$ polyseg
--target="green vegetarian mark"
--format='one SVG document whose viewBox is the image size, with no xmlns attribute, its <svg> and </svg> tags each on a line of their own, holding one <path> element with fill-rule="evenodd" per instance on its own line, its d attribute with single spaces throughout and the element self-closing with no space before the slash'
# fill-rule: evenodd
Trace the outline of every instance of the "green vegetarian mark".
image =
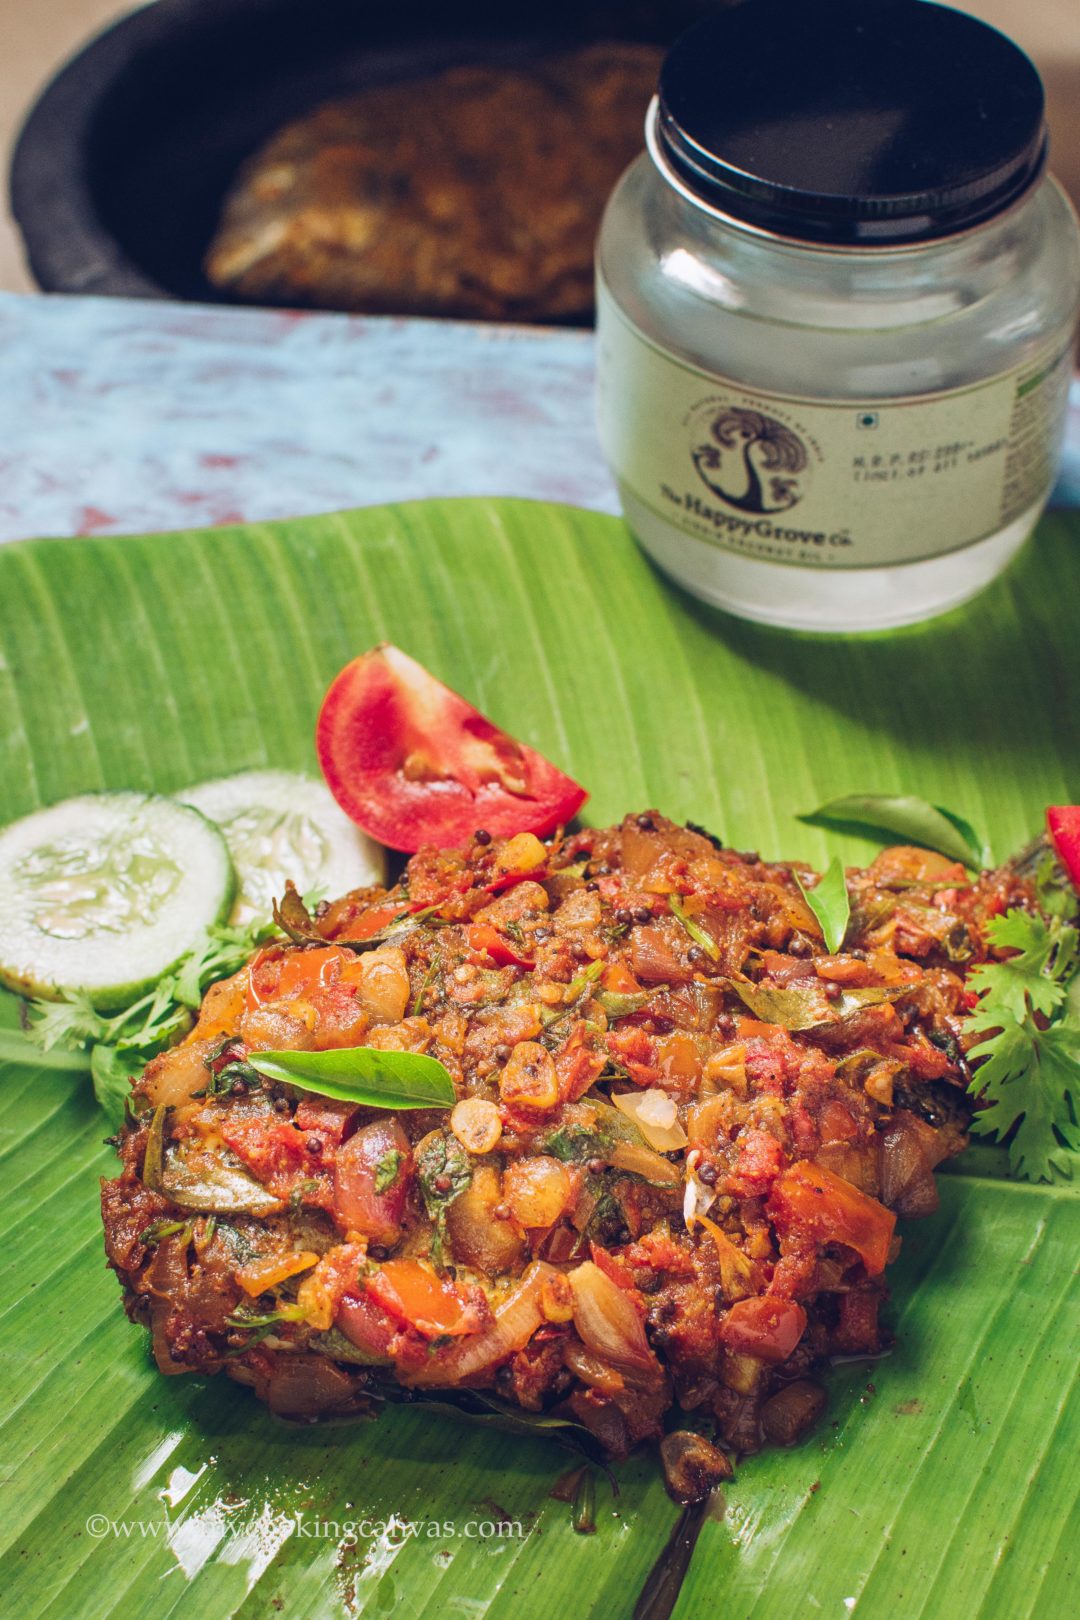
<svg viewBox="0 0 1080 1620">
<path fill-rule="evenodd" d="M 913 795 L 851 794 L 833 799 L 798 818 L 808 822 L 836 823 L 889 834 L 896 838 L 931 849 L 972 868 L 990 864 L 992 857 L 989 848 L 966 820 L 953 811 Z"/>
<path fill-rule="evenodd" d="M 249 1054 L 248 1062 L 264 1077 L 327 1097 L 373 1107 L 399 1110 L 453 1106 L 457 1096 L 448 1070 L 438 1060 L 422 1054 L 359 1047 L 318 1052 L 276 1051 Z"/>
<path fill-rule="evenodd" d="M 842 947 L 850 918 L 850 904 L 843 865 L 835 856 L 815 887 L 807 888 L 799 874 L 795 874 L 798 887 L 821 927 L 826 946 L 830 952 L 838 952 Z"/>
</svg>

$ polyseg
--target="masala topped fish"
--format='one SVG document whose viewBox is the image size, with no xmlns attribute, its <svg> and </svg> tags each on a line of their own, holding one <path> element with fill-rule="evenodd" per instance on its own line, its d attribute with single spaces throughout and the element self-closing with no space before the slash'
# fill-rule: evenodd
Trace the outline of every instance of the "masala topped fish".
<svg viewBox="0 0 1080 1620">
<path fill-rule="evenodd" d="M 928 850 L 896 846 L 846 876 L 851 914 L 841 949 L 828 951 L 812 906 L 810 870 L 723 848 L 707 834 L 648 811 L 606 829 L 498 840 L 481 831 L 460 850 L 420 849 L 392 888 L 357 891 L 307 914 L 294 893 L 280 913 L 293 932 L 208 991 L 192 1033 L 151 1062 L 133 1088 L 130 1119 L 117 1138 L 123 1173 L 102 1186 L 106 1244 L 132 1319 L 148 1324 L 162 1372 L 227 1372 L 287 1416 L 362 1411 L 385 1391 L 477 1390 L 526 1413 L 553 1412 L 579 1423 L 611 1457 L 662 1434 L 675 1407 L 712 1421 L 719 1443 L 741 1454 L 798 1438 L 825 1404 L 813 1373 L 832 1356 L 878 1353 L 886 1267 L 899 1248 L 896 1221 L 935 1210 L 934 1167 L 964 1147 L 969 1110 L 963 1017 L 976 1002 L 966 975 L 993 955 L 986 924 L 1011 906 L 1034 910 L 1032 887 L 1010 867 L 976 875 Z M 453 1080 L 454 1106 L 391 1111 L 322 1096 L 259 1073 L 258 1054 L 362 1048 L 434 1056 Z"/>
</svg>

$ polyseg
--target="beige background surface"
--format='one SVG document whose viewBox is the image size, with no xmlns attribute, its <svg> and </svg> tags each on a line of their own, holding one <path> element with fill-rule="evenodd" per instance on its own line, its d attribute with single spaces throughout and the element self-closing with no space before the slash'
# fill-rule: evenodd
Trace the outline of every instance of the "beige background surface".
<svg viewBox="0 0 1080 1620">
<path fill-rule="evenodd" d="M 6 212 L 6 176 L 11 145 L 25 112 L 55 69 L 95 32 L 134 6 L 110 0 L 0 0 L 0 150 L 3 154 L 5 207 L 0 223 L 0 290 L 31 290 L 33 285 L 24 265 L 19 238 Z M 1080 206 L 1080 0 L 953 0 L 962 7 L 1010 33 L 1033 56 L 1046 81 L 1050 110 L 1054 167 Z"/>
</svg>

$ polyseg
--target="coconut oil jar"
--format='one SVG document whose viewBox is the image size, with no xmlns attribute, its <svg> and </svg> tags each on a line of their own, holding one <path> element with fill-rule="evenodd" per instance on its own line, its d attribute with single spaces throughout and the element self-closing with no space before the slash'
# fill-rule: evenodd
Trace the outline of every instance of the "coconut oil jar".
<svg viewBox="0 0 1080 1620">
<path fill-rule="evenodd" d="M 1049 497 L 1060 454 L 1080 292 L 1080 239 L 1071 205 L 1047 171 L 1043 89 L 1033 65 L 1006 37 L 971 17 L 921 0 L 750 0 L 698 23 L 669 52 L 647 123 L 647 151 L 622 178 L 605 215 L 598 248 L 598 416 L 601 439 L 631 530 L 658 565 L 691 592 L 739 616 L 791 627 L 831 631 L 871 630 L 918 621 L 961 603 L 995 578 L 1022 545 Z"/>
</svg>

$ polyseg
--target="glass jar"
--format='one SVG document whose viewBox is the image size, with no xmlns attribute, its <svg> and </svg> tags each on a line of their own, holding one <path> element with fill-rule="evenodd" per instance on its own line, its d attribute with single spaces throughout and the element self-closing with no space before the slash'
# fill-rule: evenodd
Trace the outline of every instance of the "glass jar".
<svg viewBox="0 0 1080 1620">
<path fill-rule="evenodd" d="M 621 179 L 606 212 L 598 247 L 598 414 L 601 439 L 631 529 L 654 561 L 691 592 L 741 617 L 827 632 L 878 629 L 920 620 L 965 601 L 997 575 L 1025 541 L 1050 494 L 1060 454 L 1080 292 L 1080 237 L 1069 201 L 1046 172 L 1042 85 L 1025 55 L 975 18 L 918 0 L 756 0 L 698 24 L 670 52 L 647 123 L 648 150 Z"/>
</svg>

